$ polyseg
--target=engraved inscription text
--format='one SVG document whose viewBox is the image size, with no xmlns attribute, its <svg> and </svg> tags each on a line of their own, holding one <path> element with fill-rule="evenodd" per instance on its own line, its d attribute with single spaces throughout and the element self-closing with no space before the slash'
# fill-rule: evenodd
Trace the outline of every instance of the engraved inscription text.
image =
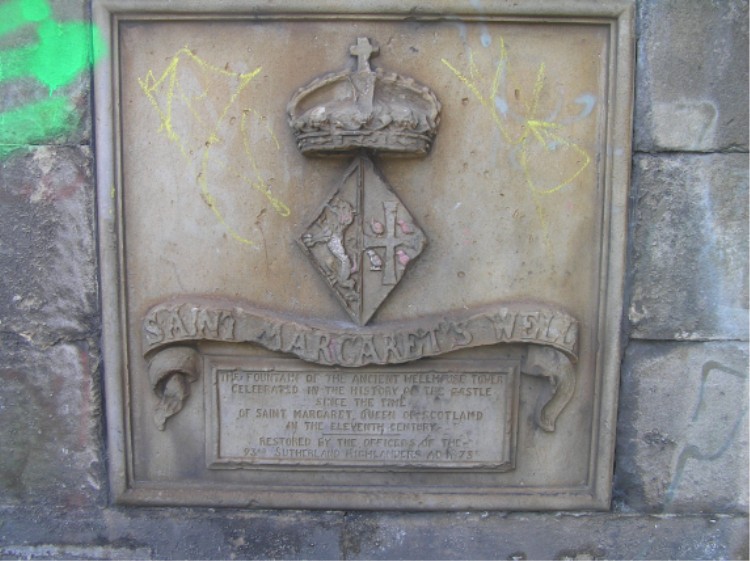
<svg viewBox="0 0 750 561">
<path fill-rule="evenodd" d="M 257 370 L 216 364 L 211 371 L 212 378 L 208 425 L 214 428 L 208 439 L 210 468 L 269 465 L 350 466 L 365 465 L 372 467 L 424 466 L 505 470 L 512 469 L 512 447 L 516 413 L 518 363 L 513 361 L 474 361 L 465 371 L 457 372 L 448 361 L 437 361 L 431 366 L 396 370 L 370 369 L 354 372 L 327 369 L 295 370 L 282 360 L 279 365 Z"/>
</svg>

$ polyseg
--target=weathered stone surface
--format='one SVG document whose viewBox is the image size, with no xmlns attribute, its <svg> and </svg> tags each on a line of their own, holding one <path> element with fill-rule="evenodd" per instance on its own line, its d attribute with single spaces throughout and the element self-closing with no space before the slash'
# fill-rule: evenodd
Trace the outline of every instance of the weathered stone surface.
<svg viewBox="0 0 750 561">
<path fill-rule="evenodd" d="M 0 440 L 3 448 L 0 457 L 0 505 L 28 504 L 43 504 L 49 509 L 77 509 L 101 505 L 106 496 L 104 468 L 101 455 L 100 421 L 101 409 L 97 376 L 98 350 L 93 343 L 82 341 L 75 344 L 58 344 L 43 350 L 30 345 L 20 337 L 5 334 L 0 340 Z"/>
<path fill-rule="evenodd" d="M 617 445 L 615 500 L 621 509 L 628 511 L 689 512 L 746 512 L 748 507 L 748 347 L 746 343 L 656 343 L 632 342 L 626 352 L 622 373 Z"/>
<path fill-rule="evenodd" d="M 110 74 L 97 72 L 97 147 L 102 155 L 99 186 L 105 340 L 114 360 L 107 364 L 108 410 L 128 413 L 109 417 L 110 436 L 125 441 L 116 500 L 122 503 L 311 508 L 604 508 L 608 505 L 618 351 L 612 327 L 620 325 L 628 161 L 631 52 L 628 39 L 612 44 L 610 20 L 627 36 L 633 10 L 574 1 L 549 3 L 550 9 L 589 18 L 590 26 L 564 18 L 548 26 L 537 5 L 517 5 L 521 21 L 507 25 L 508 5 L 427 4 L 416 14 L 400 3 L 367 3 L 368 14 L 391 11 L 393 19 L 358 15 L 359 27 L 348 26 L 346 12 L 364 5 L 315 4 L 321 19 L 308 21 L 309 3 L 278 5 L 282 17 L 260 14 L 251 20 L 194 16 L 189 5 L 161 1 L 135 5 L 94 3 L 100 26 L 120 22 L 113 72 L 122 87 L 110 88 Z M 516 362 L 519 401 L 496 371 L 479 366 L 491 358 Z M 179 343 L 203 355 L 200 362 L 185 347 L 166 358 L 155 346 Z M 474 9 L 488 18 L 444 17 L 453 10 Z M 580 340 L 576 362 L 556 352 Z M 287 366 L 292 355 L 327 367 Z M 167 23 L 151 9 L 189 18 Z M 385 365 L 358 380 L 366 364 Z M 555 348 L 544 354 L 529 350 L 541 344 Z M 108 159 L 114 145 L 121 168 Z M 323 153 L 346 159 L 307 157 Z M 514 311 L 528 302 L 530 314 Z M 222 1 L 215 10 L 237 8 Z"/>
<path fill-rule="evenodd" d="M 146 559 L 151 558 L 151 550 L 147 548 L 134 548 L 111 546 L 92 545 L 78 546 L 44 544 L 46 545 L 31 545 L 9 544 L 0 548 L 0 554 L 5 558 L 34 559 L 68 559 L 91 560 L 113 560 Z"/>
<path fill-rule="evenodd" d="M 628 559 L 714 559 L 741 558 L 747 554 L 747 531 L 745 518 L 687 518 L 631 517 L 604 515 L 585 516 L 486 513 L 442 514 L 423 516 L 389 513 L 369 513 L 347 516 L 347 529 L 341 554 L 346 559 L 552 559 L 585 560 L 623 558 Z"/>
<path fill-rule="evenodd" d="M 73 516 L 54 514 L 36 509 L 7 509 L 0 514 L 5 522 L 0 530 L 0 558 L 36 557 L 61 557 L 91 559 L 126 558 L 134 559 L 341 559 L 340 549 L 345 515 L 341 512 L 324 512 L 266 511 L 251 513 L 233 510 L 192 509 L 172 509 L 161 511 L 138 509 L 109 509 Z"/>
<path fill-rule="evenodd" d="M 97 516 L 64 516 L 37 511 L 5 509 L 0 514 L 6 522 L 0 531 L 0 558 L 27 558 L 70 557 L 85 559 L 128 558 L 169 559 L 576 559 L 747 559 L 747 518 L 742 516 L 635 516 L 616 514 L 579 515 L 527 513 L 512 514 L 487 512 L 467 513 L 389 513 L 299 512 L 173 509 L 168 512 L 139 509 L 105 509 Z"/>
<path fill-rule="evenodd" d="M 633 337 L 651 339 L 748 339 L 748 156 L 744 154 L 702 155 L 638 156 L 634 163 L 635 224 L 631 270 L 632 292 L 629 314 Z"/>
<path fill-rule="evenodd" d="M 64 339 L 77 339 L 98 326 L 96 255 L 94 235 L 94 195 L 91 170 L 92 163 L 89 147 L 35 147 L 26 153 L 13 155 L 0 164 L 0 275 L 3 279 L 0 289 L 0 332 L 13 333 L 38 345 L 47 345 Z"/>
<path fill-rule="evenodd" d="M 99 440 L 96 380 L 97 349 L 85 343 L 96 339 L 95 253 L 91 228 L 93 180 L 88 171 L 88 150 L 35 148 L 5 161 L 0 169 L 0 462 L 0 558 L 161 559 L 299 558 L 322 559 L 351 558 L 637 558 L 748 559 L 747 489 L 742 461 L 748 443 L 737 434 L 719 458 L 702 460 L 690 454 L 712 454 L 732 427 L 720 420 L 747 392 L 726 392 L 727 411 L 717 411 L 716 391 L 739 382 L 734 374 L 712 368 L 706 378 L 707 405 L 693 423 L 703 365 L 709 360 L 746 371 L 746 351 L 737 343 L 632 343 L 625 364 L 617 462 L 616 514 L 595 515 L 474 513 L 370 513 L 266 511 L 253 513 L 235 510 L 103 507 L 107 490 L 101 462 L 105 448 Z M 650 177 L 648 190 L 641 185 L 636 266 L 637 300 L 650 306 L 632 311 L 635 337 L 732 336 L 733 330 L 679 329 L 688 312 L 721 325 L 712 299 L 746 303 L 746 269 L 746 199 L 731 192 L 732 181 L 718 179 L 746 167 L 742 160 L 710 159 L 637 159 L 636 178 Z M 728 54 L 716 54 L 746 26 L 746 3 L 709 1 L 653 2 L 641 1 L 641 59 L 636 127 L 640 150 L 735 149 L 747 141 L 746 46 Z M 0 109 L 47 97 L 34 81 L 0 86 Z M 730 266 L 713 278 L 700 272 L 690 253 L 712 253 Z M 56 0 L 52 3 L 57 19 L 77 20 L 83 16 L 84 0 Z M 699 195 L 716 190 L 724 194 L 707 223 Z M 85 126 L 78 132 L 42 142 L 86 142 Z M 681 475 L 667 505 L 666 500 L 682 450 L 686 450 Z M 689 33 L 661 33 L 689 21 L 700 23 Z M 87 100 L 74 101 L 77 119 L 87 115 Z M 698 515 L 701 509 L 739 511 L 743 514 Z M 737 71 L 713 80 L 731 64 Z M 647 517 L 643 511 L 680 511 Z M 89 77 L 82 75 L 80 87 L 87 90 Z M 695 238 L 695 245 L 683 249 L 684 240 Z M 678 286 L 687 287 L 688 297 L 679 296 Z M 726 286 L 738 291 L 729 299 Z M 462 276 L 453 276 L 459 291 Z M 664 96 L 651 103 L 655 91 Z"/>
<path fill-rule="evenodd" d="M 638 62 L 636 78 L 635 148 L 640 151 L 712 151 L 727 150 L 748 151 L 748 0 L 642 0 L 639 4 L 639 21 Z"/>
</svg>

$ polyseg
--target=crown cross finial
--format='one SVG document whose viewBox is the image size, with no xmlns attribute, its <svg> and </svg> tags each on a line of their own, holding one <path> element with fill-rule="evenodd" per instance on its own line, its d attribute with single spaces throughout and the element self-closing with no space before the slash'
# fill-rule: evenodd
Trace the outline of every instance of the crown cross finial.
<svg viewBox="0 0 750 561">
<path fill-rule="evenodd" d="M 342 51 L 358 59 L 355 67 L 349 62 L 346 69 L 321 76 L 295 92 L 287 106 L 289 121 L 300 150 L 304 155 L 340 155 L 368 150 L 376 152 L 380 155 L 389 154 L 424 156 L 429 152 L 439 121 L 440 103 L 433 92 L 413 79 L 379 68 L 372 68 L 371 58 L 380 52 L 378 42 L 367 37 L 357 37 Z"/>
<path fill-rule="evenodd" d="M 371 44 L 368 38 L 362 37 L 357 38 L 357 44 L 350 47 L 350 55 L 358 57 L 358 72 L 367 72 L 371 71 L 369 63 L 370 57 L 379 54 L 379 48 Z"/>
</svg>

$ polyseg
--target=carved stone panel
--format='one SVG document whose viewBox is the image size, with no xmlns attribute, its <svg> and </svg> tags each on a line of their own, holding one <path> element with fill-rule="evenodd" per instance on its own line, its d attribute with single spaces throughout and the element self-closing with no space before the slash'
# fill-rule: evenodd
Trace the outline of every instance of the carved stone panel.
<svg viewBox="0 0 750 561">
<path fill-rule="evenodd" d="M 211 389 L 206 395 L 207 457 L 209 468 L 233 468 L 245 466 L 289 466 L 356 467 L 397 469 L 428 468 L 481 469 L 504 471 L 512 469 L 518 397 L 519 362 L 501 360 L 453 361 L 420 361 L 397 368 L 365 368 L 355 372 L 318 368 L 285 359 L 257 361 L 249 371 L 244 360 L 220 358 L 207 363 L 207 373 Z"/>
<path fill-rule="evenodd" d="M 109 59 L 96 68 L 97 149 L 107 408 L 111 456 L 110 471 L 116 501 L 127 503 L 308 508 L 513 509 L 607 508 L 609 499 L 616 397 L 630 138 L 633 3 L 629 0 L 589 3 L 537 0 L 518 6 L 457 1 L 417 7 L 390 0 L 353 4 L 338 1 L 267 3 L 218 0 L 212 4 L 94 0 L 95 21 L 109 41 Z"/>
</svg>

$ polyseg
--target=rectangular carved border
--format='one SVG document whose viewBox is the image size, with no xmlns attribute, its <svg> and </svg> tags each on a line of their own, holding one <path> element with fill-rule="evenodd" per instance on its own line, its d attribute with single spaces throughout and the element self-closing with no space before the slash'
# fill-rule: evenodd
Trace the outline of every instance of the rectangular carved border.
<svg viewBox="0 0 750 561">
<path fill-rule="evenodd" d="M 460 361 L 470 373 L 488 373 L 501 375 L 504 380 L 503 391 L 496 405 L 502 405 L 504 433 L 494 449 L 500 456 L 497 461 L 477 460 L 430 461 L 426 458 L 403 461 L 375 460 L 368 463 L 341 459 L 306 461 L 304 467 L 324 466 L 328 469 L 337 469 L 362 472 L 379 471 L 389 472 L 436 468 L 447 471 L 469 469 L 473 472 L 480 470 L 492 472 L 503 472 L 514 468 L 519 395 L 520 361 L 497 359 L 487 360 L 475 359 Z M 258 469 L 278 470 L 288 468 L 299 470 L 294 461 L 264 458 L 257 462 L 244 462 L 238 457 L 222 458 L 220 452 L 221 432 L 218 374 L 219 370 L 244 370 L 245 358 L 205 354 L 204 361 L 204 384 L 206 443 L 206 458 L 209 469 L 230 469 L 245 465 Z M 288 358 L 258 359 L 253 361 L 253 372 L 314 373 L 322 372 L 320 367 Z M 443 359 L 438 362 L 423 360 L 407 363 L 395 371 L 388 371 L 396 376 L 429 372 L 452 373 L 459 366 L 449 359 Z M 384 373 L 383 367 L 371 367 L 353 373 Z M 257 404 L 268 408 L 268 400 L 255 397 Z M 296 403 L 304 403 L 304 398 Z"/>
<path fill-rule="evenodd" d="M 532 0 L 516 3 L 462 0 L 440 0 L 429 2 L 407 2 L 403 0 L 373 0 L 353 5 L 346 0 L 292 0 L 278 3 L 267 0 L 93 0 L 93 19 L 108 46 L 109 56 L 96 65 L 94 82 L 99 249 L 102 304 L 103 347 L 110 484 L 113 501 L 127 504 L 231 506 L 258 506 L 288 508 L 405 508 L 421 510 L 450 509 L 508 509 L 511 500 L 515 509 L 538 510 L 583 509 L 608 509 L 610 501 L 621 344 L 621 323 L 625 269 L 632 123 L 635 0 Z M 124 271 L 121 158 L 119 110 L 118 26 L 125 21 L 167 19 L 178 20 L 227 19 L 263 20 L 312 18 L 325 20 L 356 19 L 447 21 L 532 21 L 600 24 L 610 27 L 610 46 L 606 145 L 609 151 L 601 156 L 605 211 L 602 224 L 601 285 L 604 289 L 599 304 L 597 370 L 590 459 L 589 481 L 582 487 L 571 488 L 503 489 L 454 488 L 432 492 L 428 489 L 416 490 L 430 495 L 428 501 L 407 500 L 404 492 L 347 487 L 346 495 L 361 494 L 361 501 L 354 505 L 331 488 L 289 492 L 289 488 L 216 487 L 190 487 L 177 483 L 152 484 L 133 481 L 129 449 L 130 429 L 127 404 L 129 400 L 125 291 L 120 279 Z"/>
</svg>

